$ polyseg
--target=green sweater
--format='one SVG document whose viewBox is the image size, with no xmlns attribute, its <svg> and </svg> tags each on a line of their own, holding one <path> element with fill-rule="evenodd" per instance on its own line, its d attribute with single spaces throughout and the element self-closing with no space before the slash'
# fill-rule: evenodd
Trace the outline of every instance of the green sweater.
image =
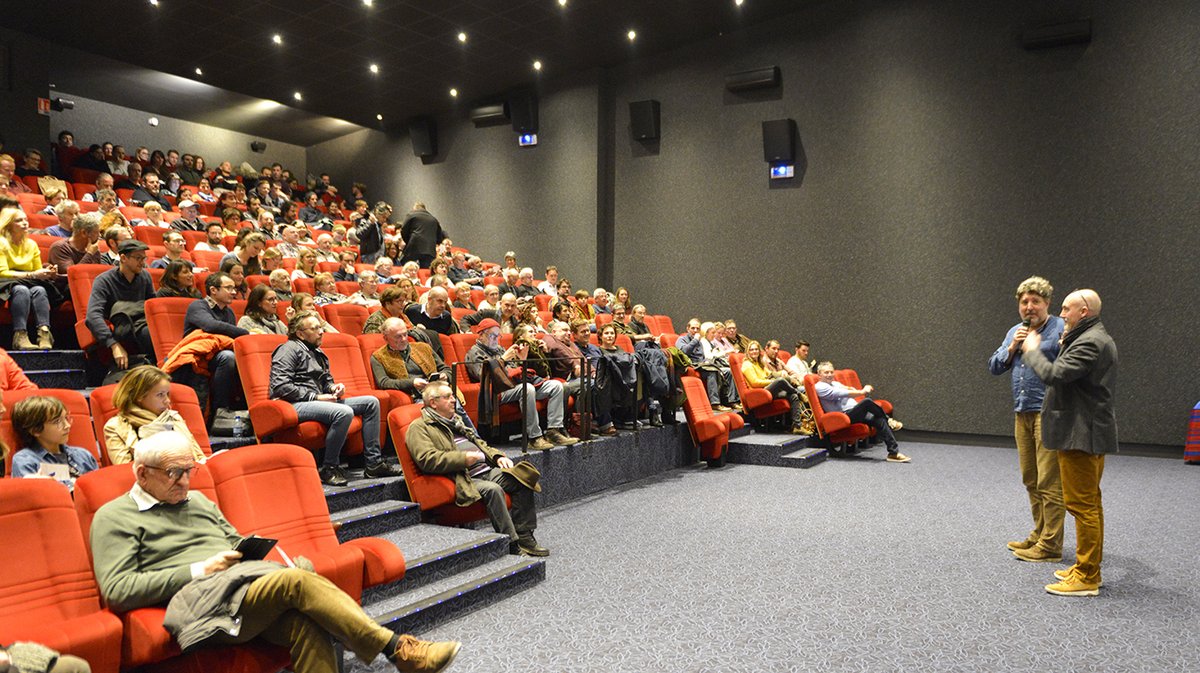
<svg viewBox="0 0 1200 673">
<path fill-rule="evenodd" d="M 201 493 L 192 490 L 187 501 L 178 505 L 157 505 L 141 513 L 132 498 L 126 493 L 97 510 L 90 532 L 96 576 L 102 594 L 111 608 L 119 612 L 167 603 L 175 593 L 192 580 L 190 564 L 210 558 L 218 552 L 232 550 L 242 537 L 224 517 L 215 504 Z"/>
</svg>

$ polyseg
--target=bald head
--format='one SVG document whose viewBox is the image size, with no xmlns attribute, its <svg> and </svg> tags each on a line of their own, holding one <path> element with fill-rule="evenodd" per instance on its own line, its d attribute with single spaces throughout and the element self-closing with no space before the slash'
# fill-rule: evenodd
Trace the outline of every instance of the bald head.
<svg viewBox="0 0 1200 673">
<path fill-rule="evenodd" d="M 1099 315 L 1101 311 L 1101 300 L 1097 292 L 1090 289 L 1074 290 L 1064 298 L 1060 315 L 1064 319 L 1066 331 L 1074 329 L 1079 322 L 1086 318 Z"/>
</svg>

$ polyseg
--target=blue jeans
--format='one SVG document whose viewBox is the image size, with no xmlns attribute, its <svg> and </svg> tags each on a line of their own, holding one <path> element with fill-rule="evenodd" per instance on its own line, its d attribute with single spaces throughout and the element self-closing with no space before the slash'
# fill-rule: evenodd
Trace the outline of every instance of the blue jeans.
<svg viewBox="0 0 1200 673">
<path fill-rule="evenodd" d="M 383 461 L 379 443 L 380 423 L 379 399 L 371 396 L 359 396 L 336 402 L 314 401 L 298 402 L 293 405 L 300 421 L 315 421 L 326 425 L 326 437 L 324 467 L 338 467 L 342 451 L 348 438 L 349 428 L 354 417 L 359 415 L 362 420 L 362 434 L 364 446 L 364 455 L 368 466 L 375 465 Z"/>
<path fill-rule="evenodd" d="M 31 304 L 35 315 L 35 327 L 48 326 L 50 318 L 50 310 L 46 288 L 39 286 L 29 287 L 21 285 L 13 285 L 10 290 L 10 309 L 14 331 L 27 330 L 28 321 Z"/>
</svg>

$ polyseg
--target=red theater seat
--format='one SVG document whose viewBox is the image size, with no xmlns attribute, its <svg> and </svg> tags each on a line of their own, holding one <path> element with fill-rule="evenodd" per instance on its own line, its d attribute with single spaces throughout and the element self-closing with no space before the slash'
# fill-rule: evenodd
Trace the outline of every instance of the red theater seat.
<svg viewBox="0 0 1200 673">
<path fill-rule="evenodd" d="M 847 415 L 841 412 L 826 412 L 823 408 L 821 401 L 816 392 L 815 385 L 821 378 L 815 374 L 809 374 L 804 377 L 804 383 L 813 415 L 819 438 L 828 442 L 831 447 L 838 445 L 845 445 L 869 437 L 872 429 L 864 423 L 852 423 Z"/>
<path fill-rule="evenodd" d="M 730 353 L 728 357 L 732 374 L 744 411 L 750 415 L 753 420 L 761 421 L 772 417 L 790 413 L 791 409 L 790 402 L 786 399 L 774 398 L 770 392 L 762 388 L 751 388 L 747 383 L 741 369 L 745 355 L 738 353 Z"/>
<path fill-rule="evenodd" d="M 122 623 L 118 617 L 103 608 L 80 526 L 69 491 L 57 482 L 38 479 L 2 479 L 0 483 L 0 537 L 13 552 L 0 575 L 0 633 L 5 644 L 20 641 L 38 642 L 61 652 L 78 656 L 89 662 L 93 673 L 117 673 L 121 664 Z"/>
<path fill-rule="evenodd" d="M 97 343 L 84 321 L 93 283 L 96 277 L 114 267 L 102 264 L 78 264 L 68 267 L 68 284 L 76 320 L 75 328 L 78 341 L 81 348 L 86 350 Z"/>
<path fill-rule="evenodd" d="M 67 444 L 88 450 L 99 460 L 101 459 L 100 447 L 93 432 L 87 400 L 78 390 L 40 388 L 36 389 L 10 390 L 4 392 L 4 403 L 10 412 L 17 403 L 30 397 L 45 396 L 56 398 L 63 402 L 71 419 L 71 428 Z M 6 474 L 11 475 L 13 453 L 23 448 L 16 434 L 9 413 L 0 418 L 0 436 L 11 450 L 5 461 Z"/>
<path fill-rule="evenodd" d="M 172 383 L 170 387 L 171 408 L 180 414 L 205 455 L 212 455 L 211 443 L 206 427 L 203 412 L 199 405 L 195 390 L 182 384 Z M 110 464 L 107 448 L 104 438 L 104 425 L 119 412 L 113 403 L 113 396 L 118 384 L 112 384 L 94 389 L 88 399 L 91 411 L 92 422 L 101 454 L 100 463 L 105 466 Z"/>
<path fill-rule="evenodd" d="M 182 339 L 187 309 L 196 300 L 190 298 L 173 297 L 148 299 L 145 303 L 145 313 L 155 353 L 159 355 L 159 367 L 164 363 L 168 355 Z"/>
<path fill-rule="evenodd" d="M 383 390 L 378 388 L 371 364 L 371 355 L 385 344 L 382 334 L 375 333 L 371 334 L 360 334 L 356 337 L 358 341 L 361 354 L 371 388 L 387 394 L 390 399 L 390 409 L 414 403 L 413 398 L 405 392 L 397 390 Z"/>
<path fill-rule="evenodd" d="M 699 449 L 700 457 L 706 461 L 710 467 L 721 467 L 726 461 L 730 431 L 744 427 L 744 421 L 740 415 L 732 412 L 715 414 L 710 404 L 704 382 L 698 377 L 682 377 L 683 388 L 686 396 L 684 404 L 685 414 L 693 440 Z"/>
</svg>

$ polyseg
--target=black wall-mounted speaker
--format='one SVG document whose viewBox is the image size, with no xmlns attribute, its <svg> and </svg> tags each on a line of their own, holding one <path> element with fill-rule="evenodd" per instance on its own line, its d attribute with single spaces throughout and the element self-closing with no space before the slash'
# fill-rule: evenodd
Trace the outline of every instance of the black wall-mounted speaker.
<svg viewBox="0 0 1200 673">
<path fill-rule="evenodd" d="M 508 122 L 509 118 L 508 108 L 505 103 L 501 102 L 484 105 L 480 105 L 472 109 L 470 115 L 471 121 L 477 126 L 486 126 L 495 125 Z"/>
<path fill-rule="evenodd" d="M 776 87 L 781 84 L 781 71 L 777 65 L 768 67 L 734 73 L 726 76 L 726 89 L 731 92 L 737 92 Z"/>
<path fill-rule="evenodd" d="M 427 117 L 418 117 L 409 122 L 409 132 L 415 156 L 423 158 L 437 156 L 437 130 L 435 118 Z"/>
<path fill-rule="evenodd" d="M 660 102 L 656 100 L 643 100 L 629 102 L 631 134 L 635 140 L 656 140 L 660 138 Z"/>
<path fill-rule="evenodd" d="M 763 147 L 765 162 L 795 162 L 795 144 L 797 132 L 797 127 L 795 121 L 791 119 L 781 119 L 762 122 Z"/>
<path fill-rule="evenodd" d="M 514 131 L 520 133 L 537 133 L 539 124 L 538 117 L 538 101 L 536 96 L 531 93 L 522 93 L 511 96 L 508 102 L 509 113 Z"/>
<path fill-rule="evenodd" d="M 1026 25 L 1023 29 L 1021 37 L 1024 48 L 1030 50 L 1050 48 L 1074 44 L 1089 44 L 1092 38 L 1092 23 L 1090 19 L 1080 19 L 1076 20 Z"/>
<path fill-rule="evenodd" d="M 252 141 L 250 145 L 251 150 L 256 153 L 261 153 L 265 152 L 267 145 L 264 141 Z"/>
</svg>

